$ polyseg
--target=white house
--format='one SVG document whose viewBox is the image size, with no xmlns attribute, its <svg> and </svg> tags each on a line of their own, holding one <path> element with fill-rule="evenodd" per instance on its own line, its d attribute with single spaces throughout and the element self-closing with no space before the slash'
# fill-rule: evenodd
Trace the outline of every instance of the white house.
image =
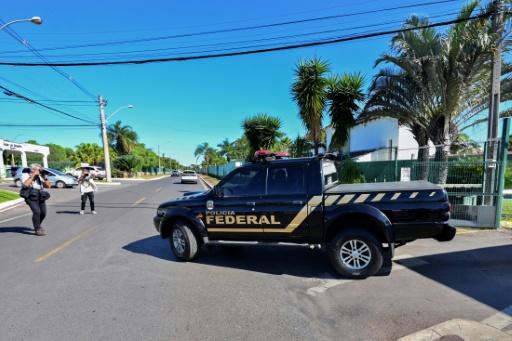
<svg viewBox="0 0 512 341">
<path fill-rule="evenodd" d="M 5 173 L 5 168 L 3 160 L 3 151 L 19 152 L 21 155 L 22 166 L 27 167 L 27 161 L 26 152 L 42 154 L 42 159 L 43 167 L 48 167 L 48 156 L 50 153 L 49 147 L 45 146 L 38 145 L 25 143 L 18 143 L 0 139 L 0 178 L 4 177 Z"/>
<path fill-rule="evenodd" d="M 418 145 L 409 129 L 398 124 L 398 120 L 393 118 L 385 117 L 364 124 L 356 125 L 350 132 L 349 143 L 343 148 L 343 152 L 351 155 L 355 161 L 377 161 L 394 160 L 396 156 L 399 160 L 410 159 L 417 159 Z M 330 125 L 326 129 L 326 145 L 330 146 L 334 130 Z M 430 154 L 434 154 L 434 148 L 430 146 Z"/>
</svg>

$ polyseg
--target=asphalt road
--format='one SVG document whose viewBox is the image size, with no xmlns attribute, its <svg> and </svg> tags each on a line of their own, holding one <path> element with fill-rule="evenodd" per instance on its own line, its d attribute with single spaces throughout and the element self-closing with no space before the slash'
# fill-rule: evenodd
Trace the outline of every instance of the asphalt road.
<svg viewBox="0 0 512 341">
<path fill-rule="evenodd" d="M 96 196 L 98 215 L 79 215 L 79 196 L 77 190 L 53 190 L 47 219 L 43 225 L 48 232 L 46 237 L 32 236 L 29 210 L 24 206 L 0 214 L 0 340 L 334 340 L 392 340 L 453 318 L 461 318 L 480 321 L 512 305 L 512 234 L 497 232 L 482 232 L 458 235 L 453 242 L 441 243 L 431 240 L 422 240 L 399 248 L 392 271 L 361 281 L 342 280 L 331 270 L 324 252 L 297 247 L 216 247 L 204 251 L 195 263 L 181 263 L 171 255 L 167 242 L 158 236 L 152 225 L 152 218 L 159 203 L 187 191 L 201 189 L 201 185 L 180 185 L 168 178 L 151 182 L 127 183 L 117 187 L 102 187 Z"/>
</svg>

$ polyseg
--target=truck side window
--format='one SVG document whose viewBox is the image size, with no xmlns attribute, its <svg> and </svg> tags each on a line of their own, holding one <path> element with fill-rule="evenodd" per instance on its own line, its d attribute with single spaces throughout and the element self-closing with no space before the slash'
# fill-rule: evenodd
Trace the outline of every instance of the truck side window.
<svg viewBox="0 0 512 341">
<path fill-rule="evenodd" d="M 299 194 L 306 193 L 304 178 L 304 168 L 301 166 L 291 166 L 271 167 L 269 168 L 267 189 L 268 195 L 291 194 Z"/>
<path fill-rule="evenodd" d="M 247 196 L 262 195 L 264 194 L 264 186 L 265 180 L 264 173 L 262 168 L 251 168 L 249 169 L 241 169 L 236 173 L 232 175 L 228 180 L 221 185 L 225 197 Z"/>
</svg>

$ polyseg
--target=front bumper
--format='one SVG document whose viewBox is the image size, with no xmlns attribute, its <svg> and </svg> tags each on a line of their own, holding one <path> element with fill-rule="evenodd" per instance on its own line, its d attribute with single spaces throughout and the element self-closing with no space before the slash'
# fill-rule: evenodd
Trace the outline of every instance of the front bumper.
<svg viewBox="0 0 512 341">
<path fill-rule="evenodd" d="M 160 232 L 161 234 L 161 227 L 160 229 L 162 219 L 163 218 L 159 216 L 155 216 L 153 219 L 153 221 L 155 228 L 159 234 Z"/>
</svg>

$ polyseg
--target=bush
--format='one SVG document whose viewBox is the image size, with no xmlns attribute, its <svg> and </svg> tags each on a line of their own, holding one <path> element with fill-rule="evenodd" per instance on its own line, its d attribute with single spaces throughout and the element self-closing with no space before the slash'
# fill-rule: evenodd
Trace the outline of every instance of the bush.
<svg viewBox="0 0 512 341">
<path fill-rule="evenodd" d="M 339 181 L 342 183 L 350 184 L 351 183 L 365 183 L 366 181 L 364 176 L 360 169 L 357 166 L 355 162 L 350 159 L 346 159 L 338 165 Z"/>
<path fill-rule="evenodd" d="M 114 161 L 114 166 L 117 170 L 125 172 L 132 174 L 137 171 L 140 170 L 141 166 L 141 159 L 138 157 L 134 155 L 124 155 L 117 157 Z"/>
</svg>

